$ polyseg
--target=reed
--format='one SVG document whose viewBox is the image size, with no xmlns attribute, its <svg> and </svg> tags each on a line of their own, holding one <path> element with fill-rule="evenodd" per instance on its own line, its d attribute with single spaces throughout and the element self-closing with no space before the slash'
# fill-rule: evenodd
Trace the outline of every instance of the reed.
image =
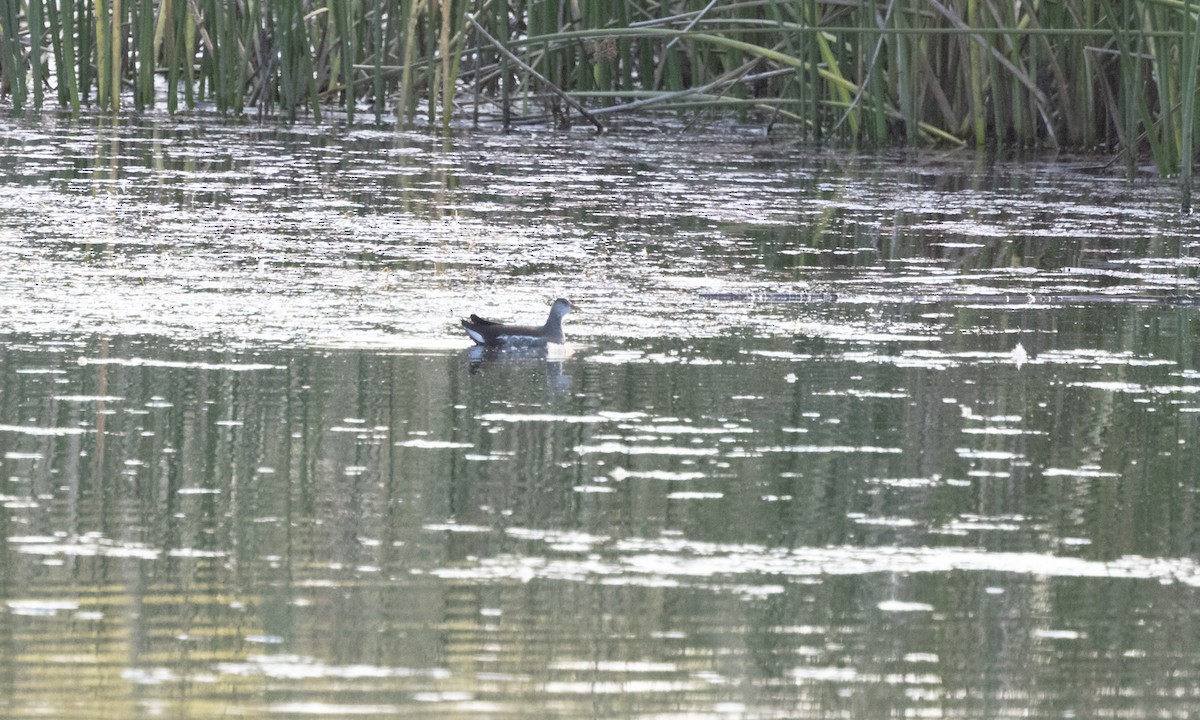
<svg viewBox="0 0 1200 720">
<path fill-rule="evenodd" d="M 18 9 L 15 3 L 0 1 L 0 55 L 4 59 L 1 68 L 0 79 L 10 95 L 14 110 L 19 112 L 24 108 L 27 95 L 27 84 L 23 58 L 24 52 L 20 37 L 20 28 L 18 18 Z"/>
<path fill-rule="evenodd" d="M 292 117 L 338 108 L 347 123 L 358 122 L 360 105 L 371 105 L 376 123 L 392 113 L 400 125 L 424 123 L 445 129 L 457 119 L 567 123 L 656 107 L 686 114 L 694 120 L 722 112 L 772 125 L 789 122 L 802 139 L 860 146 L 952 144 L 997 148 L 1048 147 L 1121 152 L 1131 173 L 1146 156 L 1165 174 L 1190 175 L 1197 121 L 1198 0 L 1061 0 L 1055 3 L 1016 3 L 1008 0 L 522 0 L 0 0 L 0 79 L 13 109 L 42 108 L 47 86 L 59 105 L 77 112 L 90 105 L 117 112 L 123 102 L 138 111 L 164 102 L 169 111 L 208 106 L 221 113 Z"/>
<path fill-rule="evenodd" d="M 1181 50 L 1180 145 L 1179 155 L 1182 160 L 1180 172 L 1183 189 L 1182 205 L 1185 212 L 1191 212 L 1192 162 L 1186 160 L 1194 157 L 1194 138 L 1197 131 L 1196 103 L 1199 99 L 1197 93 L 1197 73 L 1200 62 L 1200 18 L 1195 13 L 1195 3 L 1191 0 L 1184 0 L 1183 7 L 1184 26 Z"/>
</svg>

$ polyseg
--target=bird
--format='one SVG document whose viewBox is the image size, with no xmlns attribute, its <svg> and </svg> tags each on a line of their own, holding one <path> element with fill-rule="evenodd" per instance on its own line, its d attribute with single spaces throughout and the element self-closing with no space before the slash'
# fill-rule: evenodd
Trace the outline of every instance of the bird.
<svg viewBox="0 0 1200 720">
<path fill-rule="evenodd" d="M 553 301 L 548 318 L 544 325 L 534 326 L 508 325 L 484 319 L 474 314 L 460 322 L 470 338 L 478 345 L 490 347 L 518 346 L 525 347 L 543 346 L 549 343 L 563 344 L 564 340 L 562 325 L 563 317 L 578 308 L 567 299 L 560 298 Z"/>
</svg>

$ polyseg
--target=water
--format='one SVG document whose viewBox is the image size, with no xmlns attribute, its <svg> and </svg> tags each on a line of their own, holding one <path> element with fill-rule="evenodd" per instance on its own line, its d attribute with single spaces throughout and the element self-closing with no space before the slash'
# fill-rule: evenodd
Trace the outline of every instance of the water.
<svg viewBox="0 0 1200 720">
<path fill-rule="evenodd" d="M 1110 178 L 1090 158 L 1007 163 L 961 155 L 869 158 L 798 148 L 737 126 L 687 136 L 647 123 L 610 136 L 461 132 L 449 140 L 366 129 L 225 125 L 212 120 L 67 123 L 9 121 L 0 158 L 0 471 L 0 717 L 36 717 L 950 717 L 1185 717 L 1200 711 L 1200 662 L 1192 635 L 1200 574 L 1196 533 L 1200 374 L 1196 360 L 1196 225 L 1177 214 L 1174 188 Z M 536 323 L 559 295 L 583 308 L 566 320 L 570 346 L 547 355 L 472 353 L 455 319 L 470 313 Z"/>
</svg>

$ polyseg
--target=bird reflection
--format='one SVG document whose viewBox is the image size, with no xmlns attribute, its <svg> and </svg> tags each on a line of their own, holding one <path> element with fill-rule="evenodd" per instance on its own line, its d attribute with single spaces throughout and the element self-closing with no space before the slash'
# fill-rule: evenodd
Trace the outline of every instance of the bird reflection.
<svg viewBox="0 0 1200 720">
<path fill-rule="evenodd" d="M 506 368 L 510 369 L 543 367 L 552 386 L 560 390 L 569 390 L 573 382 L 572 376 L 563 371 L 563 362 L 570 354 L 549 350 L 546 346 L 536 347 L 501 347 L 478 345 L 468 348 L 465 352 L 470 373 L 494 372 Z"/>
</svg>

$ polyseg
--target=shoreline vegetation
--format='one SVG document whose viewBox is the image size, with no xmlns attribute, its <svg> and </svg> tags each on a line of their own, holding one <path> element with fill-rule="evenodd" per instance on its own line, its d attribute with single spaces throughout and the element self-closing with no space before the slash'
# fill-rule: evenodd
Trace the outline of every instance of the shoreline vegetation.
<svg viewBox="0 0 1200 720">
<path fill-rule="evenodd" d="M 1199 0 L 749 0 L 474 0 L 470 3 L 422 0 L 5 0 L 0 1 L 0 81 L 15 112 L 57 104 L 77 114 L 85 105 L 119 113 L 164 104 L 171 113 L 205 104 L 232 116 L 320 117 L 331 107 L 341 108 L 350 124 L 360 119 L 448 127 L 452 120 L 501 119 L 503 123 L 591 124 L 602 130 L 614 114 L 654 108 L 696 115 L 716 111 L 740 113 L 766 125 L 790 124 L 801 139 L 862 148 L 905 146 L 1043 147 L 1119 155 L 1131 176 L 1143 161 L 1190 184 L 1196 116 Z"/>
</svg>

